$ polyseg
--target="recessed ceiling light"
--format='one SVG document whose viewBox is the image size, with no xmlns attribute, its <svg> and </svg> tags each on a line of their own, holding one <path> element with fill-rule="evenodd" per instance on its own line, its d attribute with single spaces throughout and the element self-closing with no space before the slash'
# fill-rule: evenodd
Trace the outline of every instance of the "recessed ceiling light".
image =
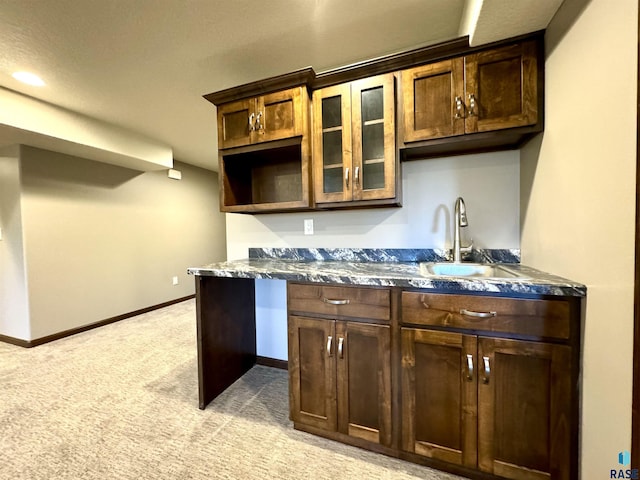
<svg viewBox="0 0 640 480">
<path fill-rule="evenodd" d="M 39 87 L 45 85 L 45 82 L 38 76 L 32 73 L 22 71 L 16 72 L 12 74 L 14 78 L 26 84 Z"/>
</svg>

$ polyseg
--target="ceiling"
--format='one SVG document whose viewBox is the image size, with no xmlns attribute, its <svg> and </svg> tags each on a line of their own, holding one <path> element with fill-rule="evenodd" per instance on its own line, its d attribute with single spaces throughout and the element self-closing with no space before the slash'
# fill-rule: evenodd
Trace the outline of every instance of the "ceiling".
<svg viewBox="0 0 640 480">
<path fill-rule="evenodd" d="M 215 107 L 202 98 L 204 94 L 310 66 L 317 72 L 470 34 L 472 44 L 477 45 L 545 28 L 563 0 L 287 0 L 256 1 L 250 0 L 0 0 L 0 86 L 144 136 L 171 147 L 176 160 L 213 170 L 217 170 L 217 152 Z M 43 87 L 30 87 L 12 79 L 11 72 L 24 69 L 40 75 L 47 84 Z M 0 146 L 13 142 L 11 131 L 0 127 Z"/>
</svg>

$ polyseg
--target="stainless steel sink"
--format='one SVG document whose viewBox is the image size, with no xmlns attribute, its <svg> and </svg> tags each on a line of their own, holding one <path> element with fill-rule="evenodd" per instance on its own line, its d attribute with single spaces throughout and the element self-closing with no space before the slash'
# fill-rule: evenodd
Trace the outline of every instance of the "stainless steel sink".
<svg viewBox="0 0 640 480">
<path fill-rule="evenodd" d="M 422 262 L 419 265 L 421 275 L 426 276 L 466 277 L 479 278 L 498 278 L 502 279 L 513 278 L 528 278 L 528 277 L 506 267 L 502 265 L 490 264 L 468 263 L 438 262 Z"/>
</svg>

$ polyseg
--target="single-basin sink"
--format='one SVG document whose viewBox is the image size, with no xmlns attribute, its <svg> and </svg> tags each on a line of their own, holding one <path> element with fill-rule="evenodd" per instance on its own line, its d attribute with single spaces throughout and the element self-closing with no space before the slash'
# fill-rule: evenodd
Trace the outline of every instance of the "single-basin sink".
<svg viewBox="0 0 640 480">
<path fill-rule="evenodd" d="M 433 262 L 423 262 L 419 264 L 421 276 L 441 276 L 487 278 L 527 278 L 527 277 L 502 265 L 473 263 Z"/>
</svg>

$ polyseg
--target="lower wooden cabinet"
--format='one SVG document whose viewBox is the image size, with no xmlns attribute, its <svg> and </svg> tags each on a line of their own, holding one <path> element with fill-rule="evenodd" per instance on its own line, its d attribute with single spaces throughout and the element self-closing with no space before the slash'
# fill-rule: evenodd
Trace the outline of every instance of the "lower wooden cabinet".
<svg viewBox="0 0 640 480">
<path fill-rule="evenodd" d="M 514 479 L 568 479 L 570 447 L 570 387 L 571 369 L 570 350 L 568 346 L 501 338 L 495 338 L 402 327 L 402 416 L 402 447 L 406 451 Z"/>
<path fill-rule="evenodd" d="M 388 446 L 391 441 L 390 326 L 347 321 L 341 321 L 295 316 L 289 316 L 289 341 L 290 405 L 291 417 L 294 422 L 329 431 L 334 431 L 357 438 Z"/>
<path fill-rule="evenodd" d="M 288 317 L 290 414 L 296 428 L 383 453 L 471 477 L 522 480 L 578 480 L 578 405 L 581 299 L 568 297 L 507 298 L 500 296 L 452 294 L 379 288 L 295 283 L 288 286 Z"/>
</svg>

